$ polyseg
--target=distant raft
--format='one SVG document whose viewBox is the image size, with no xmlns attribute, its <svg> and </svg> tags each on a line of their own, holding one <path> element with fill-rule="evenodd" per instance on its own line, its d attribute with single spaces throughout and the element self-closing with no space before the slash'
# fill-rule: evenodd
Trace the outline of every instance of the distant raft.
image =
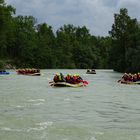
<svg viewBox="0 0 140 140">
<path fill-rule="evenodd" d="M 15 72 L 17 72 L 17 74 L 21 75 L 34 76 L 40 76 L 41 74 L 39 69 L 33 69 L 35 68 L 29 69 L 30 68 L 27 68 L 23 69 L 19 69 Z"/>
<path fill-rule="evenodd" d="M 4 71 L 0 71 L 0 75 L 9 75 L 11 73 Z"/>
<path fill-rule="evenodd" d="M 129 73 L 124 73 L 124 74 L 120 80 L 118 80 L 119 83 L 124 84 L 140 84 L 140 73 L 136 73 L 132 74 L 131 73 L 127 74 Z"/>
<path fill-rule="evenodd" d="M 57 83 L 53 82 L 49 85 L 56 87 L 82 87 L 87 85 L 82 82 L 77 84 L 73 84 L 65 82 L 55 82 Z"/>
<path fill-rule="evenodd" d="M 87 74 L 96 74 L 96 71 L 93 69 L 90 70 L 89 68 L 86 73 Z"/>
</svg>

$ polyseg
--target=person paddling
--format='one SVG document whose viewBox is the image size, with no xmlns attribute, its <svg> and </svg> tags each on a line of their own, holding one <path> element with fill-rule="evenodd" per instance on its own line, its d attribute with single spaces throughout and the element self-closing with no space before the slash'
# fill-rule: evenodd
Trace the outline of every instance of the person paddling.
<svg viewBox="0 0 140 140">
<path fill-rule="evenodd" d="M 55 74 L 54 78 L 53 79 L 53 80 L 55 83 L 59 81 L 59 77 L 58 74 Z"/>
</svg>

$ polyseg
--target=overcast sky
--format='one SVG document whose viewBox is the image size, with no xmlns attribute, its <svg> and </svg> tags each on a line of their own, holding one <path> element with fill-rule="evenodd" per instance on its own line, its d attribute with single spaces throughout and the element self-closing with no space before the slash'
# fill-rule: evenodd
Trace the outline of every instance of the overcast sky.
<svg viewBox="0 0 140 140">
<path fill-rule="evenodd" d="M 111 27 L 114 21 L 114 16 L 113 18 L 114 13 L 118 13 L 121 7 L 122 8 L 127 8 L 128 10 L 128 15 L 132 17 L 133 18 L 137 18 L 137 20 L 140 20 L 140 0 L 5 0 L 6 4 L 11 5 L 16 8 L 16 14 L 19 15 L 31 15 L 37 18 L 38 23 L 42 23 L 45 22 L 51 26 L 56 30 L 65 24 L 72 24 L 75 26 L 84 26 L 84 25 L 89 29 L 91 34 L 96 35 L 104 36 L 108 35 L 108 31 L 111 30 Z"/>
</svg>

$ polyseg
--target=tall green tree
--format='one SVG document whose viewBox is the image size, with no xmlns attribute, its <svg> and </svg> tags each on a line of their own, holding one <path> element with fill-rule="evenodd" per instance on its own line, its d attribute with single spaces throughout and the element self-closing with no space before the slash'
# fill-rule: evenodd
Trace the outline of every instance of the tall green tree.
<svg viewBox="0 0 140 140">
<path fill-rule="evenodd" d="M 37 28 L 38 44 L 37 42 L 38 46 L 38 52 L 36 56 L 37 58 L 37 62 L 40 67 L 42 68 L 46 67 L 44 68 L 51 68 L 55 67 L 56 57 L 53 51 L 55 44 L 55 37 L 51 26 L 50 26 L 45 23 L 41 24 L 40 23 L 37 27 Z"/>
<path fill-rule="evenodd" d="M 112 30 L 109 32 L 112 39 L 112 47 L 110 51 L 110 61 L 114 70 L 122 72 L 129 71 L 131 71 L 131 67 L 130 63 L 132 63 L 132 60 L 130 60 L 130 56 L 133 54 L 130 55 L 130 51 L 132 53 L 134 49 L 138 44 L 136 45 L 137 40 L 136 38 L 139 27 L 138 28 L 137 20 L 135 19 L 131 19 L 129 15 L 128 17 L 128 12 L 126 8 L 122 8 L 121 10 L 120 8 L 120 14 L 114 14 L 114 23 L 112 26 Z"/>
<path fill-rule="evenodd" d="M 57 50 L 56 55 L 57 53 L 57 57 L 59 61 L 57 62 L 57 66 L 58 64 L 60 68 L 75 68 L 75 64 L 73 58 L 72 49 L 73 51 L 73 45 L 76 40 L 75 35 L 76 29 L 77 28 L 72 25 L 68 24 L 69 25 L 65 25 L 61 27 L 59 27 L 61 28 L 57 30 L 56 34 L 57 48 L 56 48 Z"/>
<path fill-rule="evenodd" d="M 0 57 L 2 58 L 6 56 L 7 56 L 7 35 L 10 31 L 11 33 L 12 28 L 11 24 L 12 20 L 12 16 L 15 12 L 15 9 L 10 5 L 6 5 L 4 1 L 5 0 L 0 0 Z"/>
<path fill-rule="evenodd" d="M 15 34 L 15 43 L 13 48 L 14 50 L 14 54 L 16 54 L 15 57 L 20 67 L 20 63 L 22 65 L 29 66 L 35 63 L 34 60 L 34 50 L 37 46 L 36 45 L 37 40 L 36 37 L 35 27 L 36 19 L 34 17 L 30 16 L 18 16 L 14 18 L 15 22 L 15 27 L 16 25 Z"/>
</svg>

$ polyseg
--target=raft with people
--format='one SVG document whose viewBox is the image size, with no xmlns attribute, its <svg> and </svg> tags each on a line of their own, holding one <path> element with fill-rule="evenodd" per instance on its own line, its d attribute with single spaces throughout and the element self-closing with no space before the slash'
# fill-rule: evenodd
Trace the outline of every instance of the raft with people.
<svg viewBox="0 0 140 140">
<path fill-rule="evenodd" d="M 92 70 L 88 69 L 86 73 L 87 74 L 96 74 L 96 73 L 95 69 L 90 69 Z"/>
<path fill-rule="evenodd" d="M 59 87 L 81 87 L 89 85 L 87 84 L 89 83 L 85 80 L 84 80 L 77 74 L 72 75 L 68 74 L 65 76 L 61 73 L 59 74 L 55 74 L 54 79 L 53 77 L 53 81 L 49 82 L 50 86 Z"/>
<path fill-rule="evenodd" d="M 124 74 L 120 80 L 118 80 L 118 83 L 125 84 L 140 84 L 140 73 L 130 74 L 132 73 L 124 73 Z"/>
<path fill-rule="evenodd" d="M 30 68 L 27 68 L 23 69 L 19 69 L 15 72 L 17 72 L 17 74 L 21 75 L 34 76 L 40 76 L 41 74 L 39 69 L 33 69 L 35 68 L 29 69 Z"/>
</svg>

